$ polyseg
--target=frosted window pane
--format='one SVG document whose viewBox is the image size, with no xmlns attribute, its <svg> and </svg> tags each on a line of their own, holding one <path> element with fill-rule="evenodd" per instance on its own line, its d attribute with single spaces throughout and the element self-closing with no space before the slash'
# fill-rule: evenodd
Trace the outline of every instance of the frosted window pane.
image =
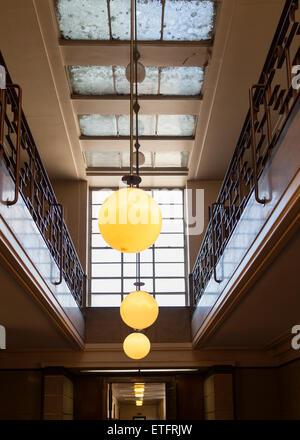
<svg viewBox="0 0 300 440">
<path fill-rule="evenodd" d="M 91 289 L 92 293 L 109 293 L 113 292 L 117 293 L 121 291 L 121 279 L 92 279 L 91 282 Z"/>
<path fill-rule="evenodd" d="M 138 93 L 139 95 L 152 94 L 158 94 L 158 68 L 156 67 L 146 67 L 146 75 L 144 81 L 138 84 Z"/>
<path fill-rule="evenodd" d="M 160 235 L 155 243 L 155 247 L 183 247 L 184 245 L 184 238 L 183 234 L 160 234 Z"/>
<path fill-rule="evenodd" d="M 93 234 L 92 237 L 92 247 L 109 247 L 109 245 L 108 245 L 100 234 Z"/>
<path fill-rule="evenodd" d="M 135 277 L 136 275 L 136 264 L 134 263 L 125 263 L 123 267 L 123 276 L 126 277 Z"/>
<path fill-rule="evenodd" d="M 96 205 L 92 206 L 92 217 L 93 219 L 97 219 L 98 217 L 101 206 L 102 205 Z"/>
<path fill-rule="evenodd" d="M 183 191 L 174 189 L 175 190 L 154 190 L 153 193 L 153 197 L 157 203 L 162 204 L 167 204 L 171 203 L 178 204 L 182 204 L 183 202 Z"/>
<path fill-rule="evenodd" d="M 137 0 L 137 6 L 138 40 L 159 40 L 161 36 L 161 19 L 162 9 L 161 2 L 157 0 Z M 126 40 L 130 39 L 130 0 L 110 0 L 112 35 L 114 39 Z"/>
<path fill-rule="evenodd" d="M 136 286 L 134 286 L 135 281 L 136 283 L 136 278 L 131 278 L 133 279 L 125 279 L 123 280 L 124 292 L 128 293 L 136 290 Z M 146 284 L 143 287 L 142 285 L 142 290 L 144 290 L 150 293 L 154 292 L 153 291 L 153 280 L 151 279 L 142 279 L 140 280 Z"/>
<path fill-rule="evenodd" d="M 140 253 L 140 261 L 143 262 L 151 262 L 153 258 L 153 250 L 150 248 Z"/>
<path fill-rule="evenodd" d="M 169 248 L 171 249 L 155 249 L 155 261 L 162 262 L 183 262 L 184 260 L 184 250 L 182 249 L 175 249 Z"/>
<path fill-rule="evenodd" d="M 99 233 L 99 231 L 98 220 L 93 220 L 92 223 L 92 233 Z"/>
<path fill-rule="evenodd" d="M 60 30 L 63 38 L 68 39 L 93 40 L 105 40 L 110 39 L 108 23 L 107 2 L 103 0 L 58 0 L 57 5 L 57 17 Z"/>
<path fill-rule="evenodd" d="M 158 120 L 158 133 L 157 131 L 158 136 L 191 136 L 194 134 L 195 122 L 195 116 L 191 115 L 159 115 Z"/>
<path fill-rule="evenodd" d="M 82 95 L 97 95 L 114 94 L 113 78 L 111 66 L 70 66 L 69 69 L 70 80 L 72 87 L 74 93 Z"/>
<path fill-rule="evenodd" d="M 171 232 L 176 233 L 174 232 L 180 233 L 178 232 L 183 232 L 183 223 L 181 219 L 173 220 L 163 219 L 162 223 L 162 227 L 161 232 Z"/>
<path fill-rule="evenodd" d="M 191 40 L 195 41 L 210 39 L 213 26 L 214 6 L 212 1 L 202 1 L 170 0 L 166 0 L 164 18 L 164 23 L 163 40 Z"/>
<path fill-rule="evenodd" d="M 166 67 L 162 69 L 161 73 L 160 86 L 160 93 L 164 95 L 199 95 L 201 90 L 203 79 L 203 69 L 200 67 Z"/>
<path fill-rule="evenodd" d="M 117 262 L 121 262 L 121 253 L 116 250 L 112 249 L 94 249 L 96 250 L 92 250 L 92 261 L 93 263 L 100 262 L 98 263 Z"/>
<path fill-rule="evenodd" d="M 160 207 L 163 219 L 164 218 L 182 218 L 183 216 L 183 205 L 161 205 Z"/>
<path fill-rule="evenodd" d="M 189 154 L 188 152 L 158 152 L 156 153 L 155 154 L 155 166 L 158 167 L 186 167 L 188 161 L 187 161 Z"/>
<path fill-rule="evenodd" d="M 140 265 L 140 271 L 141 277 L 152 276 L 153 276 L 153 265 L 149 263 L 144 263 Z"/>
<path fill-rule="evenodd" d="M 130 39 L 130 0 L 110 0 L 110 13 L 111 19 L 112 37 L 115 39 L 126 40 Z"/>
<path fill-rule="evenodd" d="M 108 277 L 106 276 L 115 277 L 121 277 L 121 265 L 119 264 L 92 264 L 92 277 Z"/>
<path fill-rule="evenodd" d="M 91 296 L 91 305 L 94 307 L 116 307 L 120 306 L 121 302 L 121 295 L 112 295 L 98 294 L 100 295 L 95 294 Z"/>
<path fill-rule="evenodd" d="M 180 263 L 170 263 L 172 264 L 166 263 L 156 263 L 155 266 L 155 274 L 158 278 L 163 276 L 167 277 L 178 276 L 183 276 L 185 275 L 184 270 L 184 264 Z"/>
<path fill-rule="evenodd" d="M 155 0 L 138 0 L 137 5 L 138 40 L 159 40 L 161 37 L 161 26 L 162 10 L 162 6 L 161 1 Z"/>
<path fill-rule="evenodd" d="M 155 298 L 158 304 L 158 306 L 185 306 L 185 295 L 169 295 L 157 294 L 156 293 Z"/>
<path fill-rule="evenodd" d="M 138 84 L 138 95 L 153 94 L 158 94 L 158 67 L 145 67 L 146 71 L 146 75 L 144 81 Z M 126 68 L 121 66 L 115 66 L 116 86 L 116 90 L 117 94 L 130 94 L 130 82 L 126 79 L 125 72 Z"/>
<path fill-rule="evenodd" d="M 155 133 L 155 125 L 156 121 L 155 119 L 155 115 L 139 115 L 139 134 L 140 136 L 144 135 L 145 136 L 154 135 Z M 119 129 L 119 135 L 122 136 L 129 136 L 130 132 L 130 119 L 129 115 L 121 115 L 120 114 L 118 123 Z M 134 132 L 135 130 L 135 119 L 134 121 Z"/>
<path fill-rule="evenodd" d="M 85 155 L 88 167 L 120 167 L 120 154 L 117 152 L 85 152 Z"/>
<path fill-rule="evenodd" d="M 143 153 L 145 157 L 145 162 L 143 165 L 139 164 L 139 167 L 152 167 L 152 153 L 150 152 L 143 152 Z M 122 167 L 129 167 L 130 157 L 130 156 L 129 152 L 122 152 L 121 155 Z"/>
<path fill-rule="evenodd" d="M 103 115 L 93 114 L 91 115 L 83 115 L 79 117 L 79 122 L 82 135 L 89 136 L 117 136 L 116 121 L 115 115 Z"/>
<path fill-rule="evenodd" d="M 92 203 L 95 204 L 99 204 L 103 203 L 108 196 L 112 194 L 113 191 L 112 190 L 108 190 L 103 189 L 99 190 L 93 190 L 92 193 Z"/>
<path fill-rule="evenodd" d="M 122 66 L 117 66 L 114 68 L 116 83 L 116 93 L 119 94 L 129 94 L 130 92 L 130 84 L 125 75 L 126 67 Z"/>
<path fill-rule="evenodd" d="M 136 254 L 134 253 L 124 253 L 123 256 L 123 261 L 126 262 L 134 262 L 135 264 L 136 260 Z"/>
<path fill-rule="evenodd" d="M 175 279 L 177 278 L 164 279 L 156 278 L 155 283 L 155 288 L 156 292 L 185 292 L 185 279 L 183 278 Z"/>
</svg>

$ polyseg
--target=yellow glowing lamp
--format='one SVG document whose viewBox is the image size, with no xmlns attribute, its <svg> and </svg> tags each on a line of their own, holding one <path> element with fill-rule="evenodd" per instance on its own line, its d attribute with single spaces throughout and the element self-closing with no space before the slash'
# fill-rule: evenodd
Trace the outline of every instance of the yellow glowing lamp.
<svg viewBox="0 0 300 440">
<path fill-rule="evenodd" d="M 143 390 L 144 392 L 145 386 L 144 384 L 143 384 L 134 384 L 134 390 Z"/>
<path fill-rule="evenodd" d="M 158 305 L 156 301 L 153 296 L 146 292 L 142 291 L 134 291 L 127 295 L 124 299 L 121 304 L 120 310 L 121 318 L 128 326 L 138 330 L 144 329 L 152 325 L 156 321 L 159 312 Z"/>
<path fill-rule="evenodd" d="M 141 359 L 147 356 L 150 350 L 151 345 L 149 340 L 144 334 L 140 333 L 130 333 L 125 339 L 123 343 L 123 348 L 125 353 L 129 358 L 136 359 Z"/>
<path fill-rule="evenodd" d="M 144 391 L 136 391 L 135 394 L 136 397 L 143 397 L 144 395 Z"/>
<path fill-rule="evenodd" d="M 141 400 L 137 400 L 136 402 L 136 406 L 142 406 L 143 405 L 143 401 Z"/>
<path fill-rule="evenodd" d="M 140 252 L 150 247 L 157 239 L 161 231 L 162 219 L 160 208 L 151 196 L 144 191 L 138 188 L 122 188 L 112 194 L 106 199 L 101 207 L 99 214 L 98 221 L 99 228 L 103 238 L 109 246 L 121 252 L 134 253 Z"/>
</svg>

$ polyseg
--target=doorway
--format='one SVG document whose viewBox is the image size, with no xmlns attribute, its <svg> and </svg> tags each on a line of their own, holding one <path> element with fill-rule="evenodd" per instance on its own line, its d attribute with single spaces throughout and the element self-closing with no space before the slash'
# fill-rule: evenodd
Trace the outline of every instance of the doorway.
<svg viewBox="0 0 300 440">
<path fill-rule="evenodd" d="M 107 394 L 108 398 L 107 405 L 108 418 L 118 420 L 166 420 L 166 383 L 160 382 L 145 382 L 141 380 L 137 382 L 119 382 L 115 383 L 111 382 L 107 384 Z"/>
</svg>

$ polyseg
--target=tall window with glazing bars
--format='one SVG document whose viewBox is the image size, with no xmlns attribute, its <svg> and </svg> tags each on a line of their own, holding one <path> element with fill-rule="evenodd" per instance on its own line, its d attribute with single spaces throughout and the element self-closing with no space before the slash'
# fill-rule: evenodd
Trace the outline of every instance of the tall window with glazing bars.
<svg viewBox="0 0 300 440">
<path fill-rule="evenodd" d="M 140 265 L 141 281 L 145 283 L 142 289 L 152 294 L 156 299 L 159 306 L 187 306 L 187 295 L 186 276 L 187 272 L 186 259 L 184 212 L 184 190 L 151 189 L 147 190 L 160 206 L 163 218 L 161 234 L 152 247 L 140 253 Z M 89 282 L 89 305 L 103 307 L 120 306 L 121 302 L 126 295 L 137 288 L 134 285 L 136 278 L 136 254 L 126 253 L 121 253 L 109 247 L 100 234 L 97 221 L 100 208 L 105 199 L 111 194 L 113 190 L 101 189 L 92 189 L 90 193 L 90 259 Z"/>
</svg>

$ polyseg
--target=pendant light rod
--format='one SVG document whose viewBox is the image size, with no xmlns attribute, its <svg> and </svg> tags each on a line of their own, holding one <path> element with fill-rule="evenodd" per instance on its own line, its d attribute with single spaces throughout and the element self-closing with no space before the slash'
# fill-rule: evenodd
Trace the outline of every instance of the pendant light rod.
<svg viewBox="0 0 300 440">
<path fill-rule="evenodd" d="M 130 175 L 133 175 L 133 110 L 133 96 L 134 68 L 134 29 L 135 5 L 135 1 L 131 0 L 131 31 L 130 54 Z"/>
<path fill-rule="evenodd" d="M 138 90 L 137 86 L 138 72 L 137 68 L 139 56 L 137 49 L 137 13 L 136 0 L 131 0 L 131 18 L 130 51 L 130 67 L 129 71 L 130 75 L 130 173 L 122 177 L 122 181 L 126 183 L 129 187 L 138 186 L 142 179 L 139 175 L 139 167 L 138 152 L 139 148 L 138 135 L 138 114 L 140 107 L 138 103 Z M 136 171 L 134 174 L 134 146 L 135 144 L 136 152 Z M 136 115 L 136 132 L 134 136 L 134 112 Z M 134 137 L 137 139 L 134 145 L 134 138 Z M 133 71 L 135 66 L 135 72 Z"/>
<path fill-rule="evenodd" d="M 137 48 L 137 0 L 133 0 L 135 1 L 135 46 L 134 51 L 135 73 L 135 104 L 136 126 L 136 134 L 135 139 L 136 139 L 135 143 L 136 155 L 136 175 L 139 175 L 139 146 L 140 148 L 139 141 L 139 131 L 138 116 L 140 108 L 140 107 L 138 103 L 138 62 L 139 56 Z M 137 184 L 138 188 L 139 184 Z"/>
</svg>

